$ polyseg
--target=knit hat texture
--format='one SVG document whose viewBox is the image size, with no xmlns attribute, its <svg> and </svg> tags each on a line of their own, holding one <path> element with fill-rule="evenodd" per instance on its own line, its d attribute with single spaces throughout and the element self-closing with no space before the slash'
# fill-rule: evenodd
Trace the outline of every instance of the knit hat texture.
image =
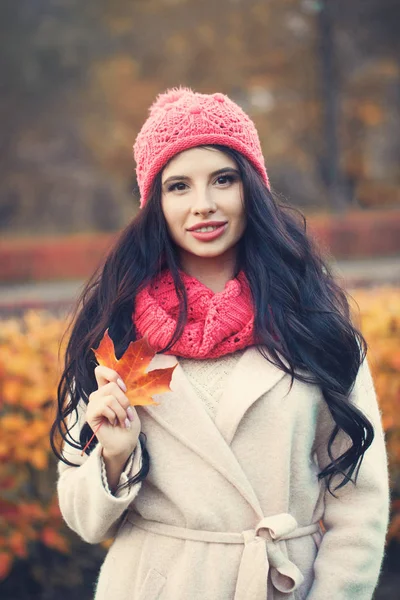
<svg viewBox="0 0 400 600">
<path fill-rule="evenodd" d="M 227 146 L 241 152 L 254 166 L 262 177 L 268 188 L 270 187 L 258 134 L 254 123 L 244 111 L 227 96 L 221 93 L 207 94 L 198 93 L 186 87 L 170 89 L 159 95 L 149 110 L 150 114 L 137 136 L 134 146 L 137 179 L 141 195 L 140 204 L 141 209 L 145 204 L 154 178 L 173 156 L 184 150 L 201 145 L 217 144 Z"/>
</svg>

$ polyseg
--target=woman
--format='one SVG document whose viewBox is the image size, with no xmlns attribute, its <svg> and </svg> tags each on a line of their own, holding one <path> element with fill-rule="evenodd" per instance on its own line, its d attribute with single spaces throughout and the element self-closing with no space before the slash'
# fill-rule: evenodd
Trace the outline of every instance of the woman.
<svg viewBox="0 0 400 600">
<path fill-rule="evenodd" d="M 224 94 L 198 94 L 184 87 L 160 94 L 138 136 L 134 147 L 142 210 L 122 234 L 101 269 L 86 286 L 72 330 L 59 389 L 59 407 L 51 438 L 60 430 L 65 441 L 59 465 L 58 493 L 61 510 L 68 525 L 90 544 L 115 536 L 96 585 L 96 600 L 263 600 L 267 599 L 364 600 L 372 598 L 382 563 L 389 505 L 387 459 L 379 410 L 367 361 L 365 340 L 350 321 L 348 301 L 289 207 L 278 204 L 272 195 L 256 128 L 247 115 Z M 92 351 L 108 327 L 120 357 L 131 341 L 146 336 L 156 352 L 149 369 L 178 365 L 173 373 L 170 392 L 158 396 L 159 406 L 129 406 L 125 384 L 115 370 L 95 365 Z M 82 458 L 81 451 L 101 422 L 96 438 Z"/>
</svg>

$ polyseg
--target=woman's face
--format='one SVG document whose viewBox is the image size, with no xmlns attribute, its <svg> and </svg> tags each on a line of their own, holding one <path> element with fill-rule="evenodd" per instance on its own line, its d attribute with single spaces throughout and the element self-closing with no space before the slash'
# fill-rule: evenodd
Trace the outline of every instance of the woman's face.
<svg viewBox="0 0 400 600">
<path fill-rule="evenodd" d="M 182 152 L 171 159 L 162 172 L 162 209 L 171 237 L 188 259 L 190 255 L 207 258 L 213 258 L 231 254 L 233 258 L 236 254 L 236 246 L 243 234 L 246 224 L 243 202 L 243 188 L 236 162 L 219 150 L 206 147 L 195 147 Z M 202 231 L 198 228 L 207 228 Z"/>
</svg>

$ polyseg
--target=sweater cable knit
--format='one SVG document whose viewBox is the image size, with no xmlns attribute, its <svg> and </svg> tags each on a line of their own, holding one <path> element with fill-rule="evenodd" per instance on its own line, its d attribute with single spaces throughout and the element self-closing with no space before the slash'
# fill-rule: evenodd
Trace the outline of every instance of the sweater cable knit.
<svg viewBox="0 0 400 600">
<path fill-rule="evenodd" d="M 244 351 L 243 350 L 215 359 L 198 360 L 190 358 L 180 358 L 179 363 L 197 395 L 201 400 L 205 408 L 212 420 L 215 420 L 216 415 L 221 397 L 228 378 L 231 374 Z"/>
</svg>

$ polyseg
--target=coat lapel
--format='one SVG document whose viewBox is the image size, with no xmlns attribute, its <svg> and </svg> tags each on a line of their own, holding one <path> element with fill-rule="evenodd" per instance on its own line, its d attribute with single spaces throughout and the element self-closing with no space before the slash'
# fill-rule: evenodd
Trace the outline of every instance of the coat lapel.
<svg viewBox="0 0 400 600">
<path fill-rule="evenodd" d="M 247 348 L 237 364 L 230 377 L 221 399 L 215 423 L 228 445 L 230 445 L 240 422 L 246 412 L 259 397 L 265 394 L 283 378 L 285 372 L 265 359 L 255 346 Z"/>
<path fill-rule="evenodd" d="M 140 407 L 161 426 L 186 446 L 199 455 L 233 485 L 259 515 L 263 514 L 254 491 L 231 449 L 230 445 L 242 417 L 246 411 L 259 397 L 265 393 L 283 376 L 284 372 L 271 365 L 255 348 L 248 348 L 237 363 L 222 397 L 215 423 L 212 420 L 198 397 L 179 363 L 172 374 L 171 391 L 154 398 L 161 404 Z M 173 366 L 178 362 L 175 356 L 158 354 L 153 359 L 148 370 Z"/>
</svg>

